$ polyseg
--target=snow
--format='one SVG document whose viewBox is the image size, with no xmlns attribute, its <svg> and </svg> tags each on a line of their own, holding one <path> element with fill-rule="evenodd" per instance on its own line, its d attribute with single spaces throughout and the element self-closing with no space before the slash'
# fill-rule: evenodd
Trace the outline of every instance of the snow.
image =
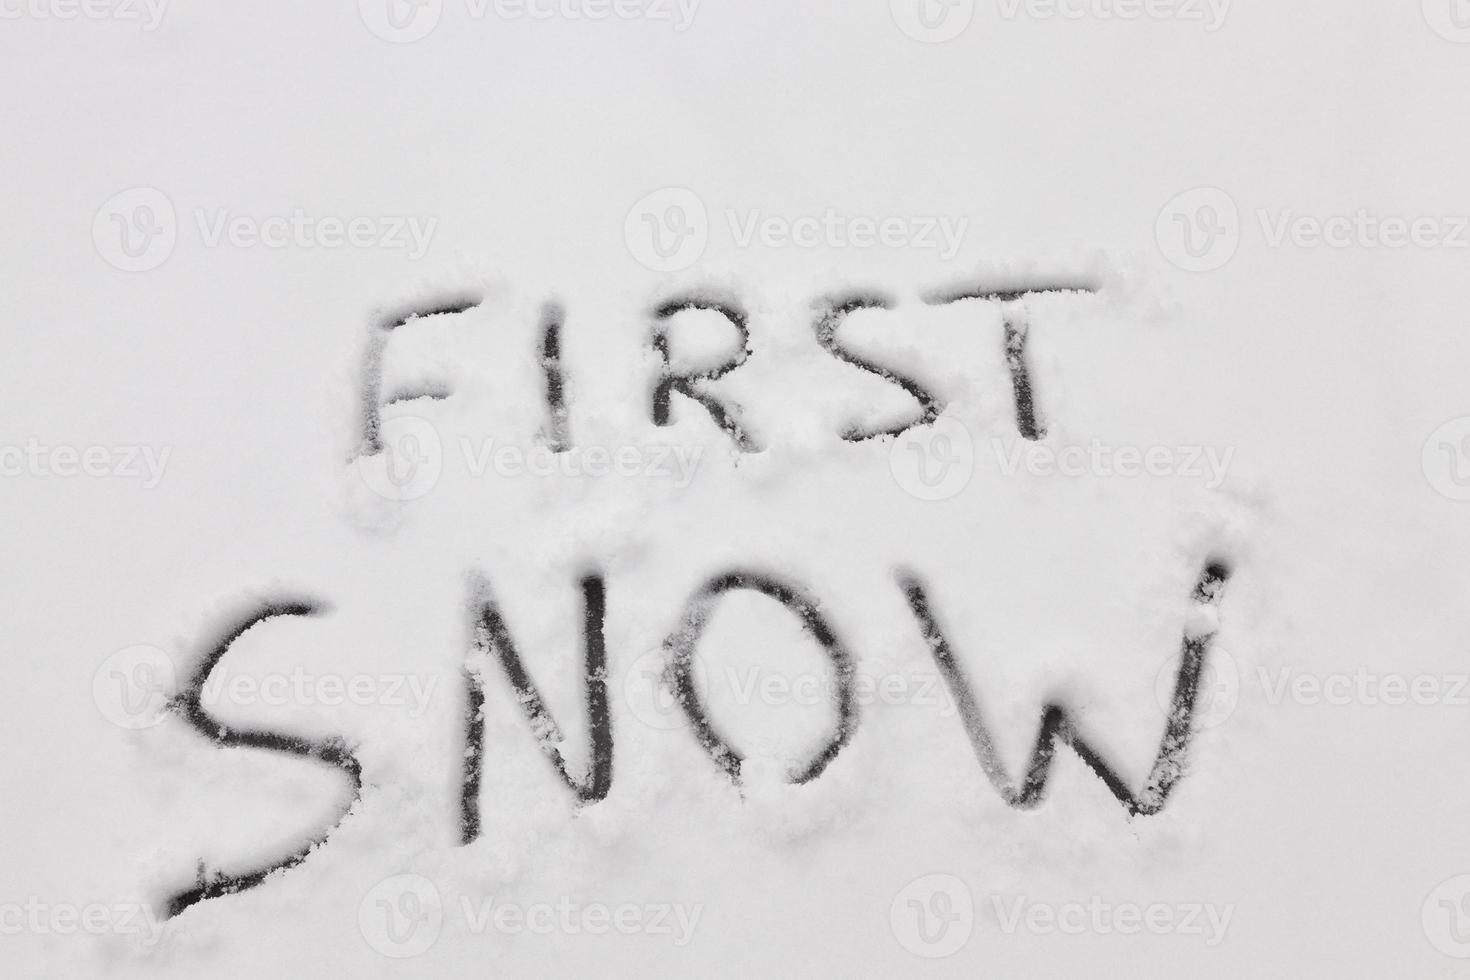
<svg viewBox="0 0 1470 980">
<path fill-rule="evenodd" d="M 67 19 L 40 1 L 6 8 L 7 250 L 0 443 L 5 520 L 7 689 L 0 810 L 0 973 L 44 977 L 613 975 L 1454 976 L 1470 952 L 1463 784 L 1468 514 L 1456 493 L 1470 338 L 1459 326 L 1457 246 L 1271 243 L 1282 216 L 1431 219 L 1452 230 L 1467 139 L 1455 115 L 1466 48 L 1435 4 L 1230 5 L 1187 16 L 1045 16 L 1039 4 L 983 3 L 953 39 L 924 44 L 922 23 L 884 3 L 632 5 L 638 16 L 535 18 L 444 0 L 436 28 L 408 44 L 382 40 L 370 4 L 191 6 Z M 1183 773 L 1159 813 L 1132 815 L 1075 752 L 1059 744 L 1038 805 L 1009 807 L 978 761 L 962 711 L 902 586 L 916 577 L 984 718 L 998 769 L 1019 782 L 1053 703 L 1135 795 L 1149 782 L 1190 641 L 1209 647 Z M 602 575 L 613 781 L 604 799 L 581 803 L 555 770 L 496 654 L 475 643 L 485 595 L 492 595 L 577 779 L 591 766 L 593 722 L 584 703 L 584 575 Z M 850 659 L 855 722 L 819 776 L 791 783 L 838 730 L 842 667 L 788 604 L 742 589 L 715 600 L 688 669 L 697 700 L 741 761 L 733 781 L 702 745 L 662 670 L 701 588 L 733 571 L 782 583 L 816 609 Z M 221 746 L 189 722 L 176 697 L 230 628 L 270 602 L 311 603 L 317 614 L 266 619 L 229 645 L 202 703 L 214 725 L 347 748 L 362 773 L 271 750 Z M 706 410 L 675 389 L 667 427 L 650 419 L 662 325 L 675 374 L 706 372 L 735 355 L 739 333 L 718 309 L 657 311 L 690 297 L 743 315 L 750 354 L 702 390 L 731 412 L 761 451 L 740 453 Z M 838 342 L 936 395 L 942 416 L 897 438 L 843 439 L 843 432 L 899 426 L 922 410 L 898 385 L 824 351 L 816 328 L 824 303 L 852 295 L 884 299 L 842 321 Z M 1234 253 L 1184 254 L 1171 208 L 1225 205 L 1236 210 Z M 551 303 L 563 312 L 560 365 L 573 453 L 550 453 L 544 333 Z M 478 836 L 461 842 L 469 682 L 484 687 Z M 326 839 L 293 867 L 164 919 L 169 900 L 211 875 L 246 876 Z M 1019 328 L 1043 440 L 1022 438 L 1006 324 Z M 146 218 L 169 226 L 156 251 L 127 256 L 111 236 Z M 1214 603 L 1191 594 L 1212 560 L 1231 572 Z M 888 220 L 902 244 L 854 245 L 855 231 Z M 648 248 L 662 230 L 705 229 L 663 257 Z M 335 242 L 358 218 L 363 244 Z"/>
</svg>

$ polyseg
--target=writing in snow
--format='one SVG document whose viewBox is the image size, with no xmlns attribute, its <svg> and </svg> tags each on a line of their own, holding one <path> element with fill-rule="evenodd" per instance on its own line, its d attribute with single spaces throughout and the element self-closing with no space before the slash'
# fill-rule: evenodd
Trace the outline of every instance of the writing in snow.
<svg viewBox="0 0 1470 980">
<path fill-rule="evenodd" d="M 658 365 L 648 383 L 645 402 L 649 420 L 657 428 L 674 424 L 674 405 L 687 406 L 706 414 L 742 454 L 761 452 L 768 440 L 747 423 L 736 401 L 721 394 L 719 384 L 754 358 L 747 311 L 737 298 L 724 293 L 690 292 L 674 295 L 652 308 L 648 343 Z M 874 291 L 819 297 L 812 305 L 812 336 L 819 348 L 838 361 L 896 387 L 915 403 L 915 413 L 906 421 L 880 426 L 847 425 L 836 435 L 851 442 L 896 436 L 941 418 L 947 400 L 918 378 L 843 341 L 840 335 L 844 322 L 857 311 L 893 309 L 895 301 Z M 926 304 L 936 306 L 972 301 L 1001 304 L 1003 328 L 996 341 L 1009 375 L 1017 429 L 1024 440 L 1037 441 L 1045 437 L 1046 425 L 1038 406 L 1027 355 L 1030 315 L 1027 300 L 1040 295 L 1087 295 L 1098 291 L 1097 282 L 1078 276 L 1070 280 L 947 289 L 925 295 Z M 386 315 L 370 324 L 362 368 L 358 458 L 383 455 L 383 408 L 420 399 L 441 400 L 453 397 L 454 391 L 444 382 L 417 381 L 384 396 L 384 369 L 395 330 L 425 318 L 451 318 L 479 307 L 481 298 L 466 293 Z M 545 409 L 544 444 L 557 454 L 575 448 L 567 397 L 568 381 L 562 365 L 564 310 L 557 302 L 547 302 L 541 310 L 539 360 Z M 679 367 L 672 353 L 674 333 L 686 313 L 714 314 L 733 329 L 733 344 L 715 363 L 695 368 Z"/>
<path fill-rule="evenodd" d="M 1196 709 L 1231 565 L 1221 554 L 1205 553 L 1185 611 L 1173 691 L 1153 763 L 1136 789 L 1107 758 L 1100 741 L 1062 703 L 1043 704 L 1029 762 L 1018 779 L 1003 764 L 1007 755 L 983 714 L 976 688 L 953 648 L 921 574 L 906 568 L 896 570 L 896 582 L 984 775 L 1007 805 L 1024 811 L 1038 806 L 1046 794 L 1057 748 L 1071 749 L 1131 818 L 1159 813 L 1186 772 Z M 562 752 L 567 743 L 532 672 L 526 667 L 488 577 L 472 578 L 470 601 L 474 642 L 460 678 L 465 700 L 461 778 L 457 803 L 460 843 L 468 844 L 479 838 L 481 769 L 485 748 L 485 692 L 490 683 L 508 684 L 549 765 L 580 806 L 594 806 L 614 791 L 617 722 L 608 697 L 607 585 L 594 567 L 579 579 L 583 622 L 580 678 L 588 744 L 585 765 L 573 766 Z M 743 784 L 745 756 L 710 715 L 695 667 L 700 639 L 717 606 L 730 594 L 746 592 L 766 597 L 771 615 L 791 615 L 827 658 L 833 681 L 825 691 L 832 722 L 817 748 L 791 766 L 786 779 L 797 786 L 815 782 L 830 768 L 860 731 L 857 660 L 810 587 L 765 570 L 731 567 L 697 585 L 666 638 L 658 684 L 689 722 L 679 737 L 693 737 L 713 766 L 737 788 Z M 650 342 L 661 366 L 649 384 L 647 409 L 654 426 L 670 425 L 674 396 L 704 412 L 740 453 L 759 452 L 762 439 L 744 424 L 734 404 L 718 396 L 713 385 L 752 356 L 746 311 L 728 296 L 687 293 L 654 307 Z M 294 594 L 249 603 L 208 640 L 182 690 L 167 700 L 168 709 L 217 746 L 250 748 L 310 759 L 338 771 L 352 787 L 338 823 L 360 799 L 365 775 L 354 746 L 339 736 L 313 740 L 278 731 L 235 726 L 214 716 L 210 678 L 241 636 L 263 622 L 327 614 L 328 600 Z M 927 297 L 930 304 L 977 300 L 1003 304 L 1002 348 L 1010 375 L 1016 426 L 1022 439 L 1035 444 L 1046 436 L 1026 363 L 1027 297 L 1042 293 L 1095 291 L 1094 283 L 1072 282 L 999 289 L 961 289 Z M 837 336 L 842 320 L 856 309 L 887 308 L 889 301 L 874 293 L 819 301 L 812 320 L 815 340 L 831 356 L 903 389 L 919 406 L 915 419 L 885 428 L 847 427 L 837 435 L 852 442 L 891 437 L 940 418 L 944 401 L 915 380 L 844 345 Z M 384 456 L 382 408 L 404 398 L 452 396 L 444 387 L 405 392 L 385 402 L 381 394 L 383 365 L 393 330 L 422 316 L 452 316 L 476 307 L 478 300 L 465 297 L 375 322 L 364 363 L 359 457 Z M 722 363 L 696 371 L 677 370 L 669 353 L 669 332 L 681 313 L 712 310 L 735 327 L 737 346 Z M 551 453 L 568 453 L 573 444 L 560 358 L 563 311 L 550 302 L 543 308 L 540 351 L 546 411 L 545 442 Z M 167 899 L 166 914 L 174 917 L 197 903 L 261 885 L 270 875 L 301 864 L 336 826 L 336 822 L 298 850 L 249 873 L 226 873 L 199 866 L 193 882 Z M 1229 457 L 1212 456 L 1219 473 Z"/>
</svg>

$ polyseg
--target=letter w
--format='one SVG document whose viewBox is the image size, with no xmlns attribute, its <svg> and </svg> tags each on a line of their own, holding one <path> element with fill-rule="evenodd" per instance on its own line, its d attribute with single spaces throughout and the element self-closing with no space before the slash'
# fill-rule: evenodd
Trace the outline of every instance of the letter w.
<svg viewBox="0 0 1470 980">
<path fill-rule="evenodd" d="M 1018 789 L 1002 766 L 992 736 L 986 726 L 972 688 L 930 610 L 922 584 L 912 575 L 902 574 L 899 582 L 956 704 L 978 760 L 988 779 L 1009 805 L 1022 810 L 1036 806 L 1044 795 L 1057 742 L 1070 747 L 1103 782 L 1130 815 L 1150 815 L 1160 812 L 1184 770 L 1201 680 L 1212 633 L 1185 635 L 1182 644 L 1182 656 L 1163 738 L 1146 784 L 1136 796 L 1077 729 L 1061 705 L 1051 704 L 1044 706 L 1040 729 L 1023 782 Z M 1209 562 L 1195 586 L 1192 598 L 1197 604 L 1218 605 L 1230 571 L 1222 561 Z"/>
</svg>

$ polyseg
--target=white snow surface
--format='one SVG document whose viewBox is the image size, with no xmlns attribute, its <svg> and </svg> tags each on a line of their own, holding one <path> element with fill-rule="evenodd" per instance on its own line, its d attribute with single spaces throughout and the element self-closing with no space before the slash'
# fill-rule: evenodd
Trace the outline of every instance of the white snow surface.
<svg viewBox="0 0 1470 980">
<path fill-rule="evenodd" d="M 168 448 L 162 479 L 8 474 L 0 483 L 5 711 L 0 712 L 0 974 L 13 977 L 782 976 L 1453 977 L 1468 968 L 1427 923 L 1440 884 L 1470 871 L 1470 705 L 1272 702 L 1280 675 L 1456 678 L 1470 672 L 1470 509 L 1426 480 L 1420 453 L 1439 425 L 1470 413 L 1470 334 L 1463 327 L 1464 250 L 1270 246 L 1255 214 L 1463 215 L 1465 47 L 1435 34 L 1417 4 L 1236 2 L 1218 31 L 1184 19 L 1009 18 L 987 0 L 959 38 L 929 45 L 905 36 L 884 3 L 704 0 L 687 30 L 651 19 L 496 18 L 446 0 L 439 29 L 413 44 L 375 38 L 353 4 L 170 5 L 158 27 L 24 14 L 3 24 L 5 280 L 0 296 L 0 444 Z M 221 722 L 350 745 L 363 770 L 359 800 L 340 771 L 276 752 L 215 746 L 175 712 L 133 731 L 113 723 L 93 681 L 117 650 L 154 646 L 176 665 L 175 693 L 236 613 L 265 596 L 320 602 L 321 615 L 264 622 L 234 643 L 216 676 L 405 677 L 402 703 L 226 704 Z M 1160 813 L 1130 817 L 1075 753 L 1059 747 L 1045 798 L 1032 810 L 1010 808 L 984 776 L 895 575 L 918 574 L 1014 779 L 1024 770 L 1045 704 L 1058 702 L 1135 792 L 1145 783 L 1167 720 L 1156 689 L 1179 661 L 1181 636 L 1212 633 L 1211 656 L 1234 664 L 1239 692 L 1195 731 L 1184 775 Z M 747 757 L 739 787 L 636 684 L 707 579 L 735 568 L 778 576 L 814 600 L 864 677 L 927 684 L 931 697 L 864 698 L 849 742 L 814 782 L 787 781 L 832 731 L 832 704 L 739 695 L 751 677 L 804 677 L 824 693 L 834 668 L 790 613 L 751 592 L 725 596 L 698 646 L 699 688 L 719 729 Z M 499 666 L 487 664 L 480 837 L 460 846 L 459 791 L 476 580 L 488 582 L 578 776 L 589 766 L 579 576 L 603 573 L 614 780 L 605 800 L 581 807 L 544 755 Z M 1097 292 L 1026 299 L 1028 361 L 1049 446 L 1209 447 L 1232 455 L 1224 477 L 1006 474 L 997 455 L 1021 446 L 997 303 L 926 304 L 935 289 L 1093 280 Z M 852 314 L 840 341 L 936 392 L 974 442 L 972 478 L 947 500 L 919 500 L 892 475 L 893 439 L 843 442 L 844 426 L 902 423 L 917 410 L 898 388 L 821 350 L 813 303 L 852 291 L 886 296 L 892 307 Z M 741 455 L 701 408 L 675 393 L 670 427 L 649 421 L 655 307 L 686 292 L 731 299 L 749 315 L 749 359 L 710 389 L 738 407 L 761 452 Z M 671 446 L 698 456 L 690 477 L 478 474 L 463 448 L 536 447 L 548 424 L 539 363 L 543 305 L 560 303 L 568 424 L 577 447 Z M 395 312 L 468 294 L 480 305 L 395 329 L 384 350 L 382 395 L 442 385 L 450 396 L 384 405 L 384 432 L 420 419 L 442 440 L 442 472 L 417 500 L 374 493 L 361 463 L 363 363 L 373 325 Z M 209 247 L 196 214 L 415 217 L 438 222 L 421 259 L 392 248 Z M 726 215 L 822 215 L 967 218 L 957 255 L 924 248 L 738 245 Z M 326 833 L 303 863 L 141 931 L 21 923 L 26 905 L 161 909 L 205 867 L 238 875 L 270 864 Z M 1188 273 L 1160 252 L 1155 221 L 1171 197 L 1197 187 L 1222 187 L 1240 208 L 1241 246 L 1221 269 Z M 109 265 L 91 239 L 98 208 L 128 187 L 159 188 L 176 208 L 178 244 L 158 268 L 130 273 Z M 709 246 L 690 268 L 645 269 L 624 238 L 629 208 L 664 187 L 691 189 L 709 210 Z M 485 904 L 668 907 L 673 931 L 499 928 L 474 919 Z M 975 908 L 968 941 L 943 958 L 905 934 L 905 888 L 929 874 L 961 881 Z M 1021 905 L 1200 908 L 1201 932 L 1004 926 Z M 409 957 L 373 929 L 375 887 L 419 875 L 443 901 L 433 943 Z M 680 366 L 718 363 L 736 341 L 715 313 L 671 317 Z M 1232 568 L 1219 606 L 1201 611 L 1189 594 L 1209 558 Z"/>
</svg>

